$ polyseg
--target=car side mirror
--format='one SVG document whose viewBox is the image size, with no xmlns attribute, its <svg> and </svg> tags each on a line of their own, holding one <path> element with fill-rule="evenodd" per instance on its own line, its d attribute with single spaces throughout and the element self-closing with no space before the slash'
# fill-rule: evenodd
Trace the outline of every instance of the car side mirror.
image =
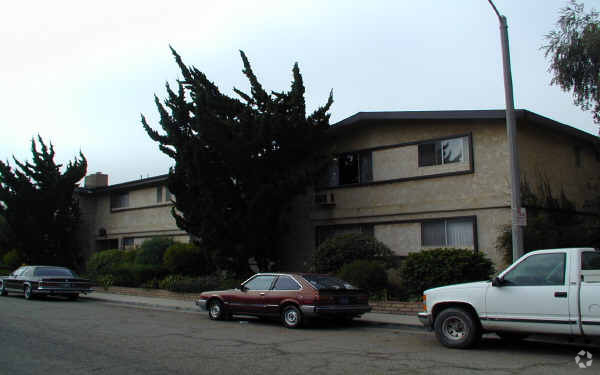
<svg viewBox="0 0 600 375">
<path fill-rule="evenodd" d="M 495 277 L 492 281 L 492 286 L 496 287 L 500 287 L 504 284 L 504 280 L 500 277 Z"/>
<path fill-rule="evenodd" d="M 248 290 L 247 286 L 246 288 L 243 284 L 239 286 L 239 287 L 242 292 L 246 292 Z"/>
</svg>

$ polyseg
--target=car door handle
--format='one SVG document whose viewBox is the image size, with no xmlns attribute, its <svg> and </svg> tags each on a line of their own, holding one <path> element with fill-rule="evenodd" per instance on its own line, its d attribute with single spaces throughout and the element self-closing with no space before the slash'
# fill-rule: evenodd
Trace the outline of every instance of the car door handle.
<svg viewBox="0 0 600 375">
<path fill-rule="evenodd" d="M 554 297 L 559 298 L 566 298 L 567 296 L 567 292 L 555 292 L 554 295 Z"/>
<path fill-rule="evenodd" d="M 263 292 L 259 293 L 260 296 L 264 296 L 265 294 L 266 293 L 261 293 Z"/>
</svg>

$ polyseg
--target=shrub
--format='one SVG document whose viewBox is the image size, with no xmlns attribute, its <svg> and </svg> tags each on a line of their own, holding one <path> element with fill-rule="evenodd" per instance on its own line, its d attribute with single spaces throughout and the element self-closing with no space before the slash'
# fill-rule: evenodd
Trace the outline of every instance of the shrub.
<svg viewBox="0 0 600 375">
<path fill-rule="evenodd" d="M 228 279 L 224 279 L 214 274 L 200 277 L 187 277 L 179 275 L 171 275 L 160 281 L 159 285 L 161 289 L 165 289 L 170 291 L 184 293 L 198 293 L 211 290 L 222 289 L 228 289 L 239 286 L 240 284 L 239 280 Z"/>
<path fill-rule="evenodd" d="M 408 298 L 405 285 L 403 283 L 401 273 L 399 268 L 393 268 L 386 270 L 388 280 L 387 291 L 387 297 L 394 300 L 407 300 Z"/>
<path fill-rule="evenodd" d="M 193 244 L 179 243 L 175 243 L 168 248 L 164 255 L 163 262 L 164 266 L 173 274 L 192 275 L 204 275 L 210 272 L 210 266 L 208 263 L 208 258 L 206 253 L 204 250 Z"/>
<path fill-rule="evenodd" d="M 380 262 L 365 260 L 357 260 L 342 267 L 337 276 L 341 279 L 349 282 L 354 285 L 354 286 L 367 291 L 371 294 L 380 294 L 387 286 L 387 274 Z"/>
<path fill-rule="evenodd" d="M 323 242 L 315 252 L 311 260 L 311 271 L 322 273 L 338 272 L 344 264 L 352 263 L 356 260 L 379 260 L 386 267 L 392 266 L 392 252 L 386 245 L 376 239 L 372 236 L 360 233 L 352 233 L 335 236 Z"/>
<path fill-rule="evenodd" d="M 412 253 L 406 257 L 400 268 L 401 283 L 406 288 L 406 292 L 412 297 L 420 297 L 424 290 L 435 287 L 451 284 L 485 280 L 489 280 L 494 272 L 494 268 L 492 262 L 482 253 L 467 249 L 434 249 Z"/>
<path fill-rule="evenodd" d="M 102 275 L 106 275 L 111 273 L 114 267 L 125 263 L 132 260 L 130 259 L 135 256 L 135 251 L 127 251 L 116 249 L 106 250 L 99 252 L 93 254 L 88 261 L 87 266 L 87 273 L 89 278 L 96 280 Z"/>
<path fill-rule="evenodd" d="M 154 237 L 150 239 L 143 242 L 141 246 L 137 251 L 137 254 L 135 260 L 135 264 L 158 265 L 162 265 L 164 253 L 174 242 L 172 238 L 168 237 Z"/>
<path fill-rule="evenodd" d="M 17 268 L 21 265 L 21 257 L 19 253 L 16 249 L 15 249 L 8 251 L 3 257 L 3 263 L 11 269 L 13 269 L 13 270 Z"/>
<path fill-rule="evenodd" d="M 130 287 L 138 287 L 151 280 L 164 278 L 168 272 L 163 266 L 144 265 L 129 263 L 124 264 L 120 264 L 114 267 L 113 268 L 110 273 L 114 285 Z"/>
</svg>

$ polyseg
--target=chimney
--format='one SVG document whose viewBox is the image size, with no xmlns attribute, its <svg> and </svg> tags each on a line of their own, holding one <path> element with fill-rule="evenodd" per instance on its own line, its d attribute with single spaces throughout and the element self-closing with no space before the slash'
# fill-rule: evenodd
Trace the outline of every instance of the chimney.
<svg viewBox="0 0 600 375">
<path fill-rule="evenodd" d="M 97 172 L 97 173 L 86 176 L 84 182 L 84 187 L 87 188 L 91 188 L 89 189 L 100 187 L 104 187 L 108 186 L 108 175 L 100 172 Z"/>
</svg>

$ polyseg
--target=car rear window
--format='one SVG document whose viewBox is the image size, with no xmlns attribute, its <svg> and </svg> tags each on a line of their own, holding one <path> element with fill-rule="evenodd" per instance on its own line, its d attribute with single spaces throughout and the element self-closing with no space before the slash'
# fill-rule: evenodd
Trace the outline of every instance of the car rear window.
<svg viewBox="0 0 600 375">
<path fill-rule="evenodd" d="M 68 269 L 64 268 L 52 267 L 37 267 L 34 272 L 34 276 L 54 276 L 75 277 L 77 276 L 73 272 Z"/>
<path fill-rule="evenodd" d="M 319 275 L 303 275 L 303 278 L 308 282 L 314 287 L 319 290 L 327 290 L 356 289 L 354 286 L 347 282 L 337 278 L 329 276 Z"/>
</svg>

